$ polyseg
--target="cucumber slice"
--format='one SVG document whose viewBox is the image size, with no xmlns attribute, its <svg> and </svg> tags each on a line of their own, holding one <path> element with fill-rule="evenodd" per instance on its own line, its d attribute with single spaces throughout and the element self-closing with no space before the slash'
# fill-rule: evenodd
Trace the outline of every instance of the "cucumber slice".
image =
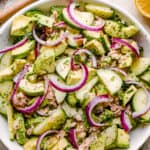
<svg viewBox="0 0 150 150">
<path fill-rule="evenodd" d="M 66 79 L 67 76 L 70 70 L 70 66 L 71 58 L 69 57 L 65 57 L 67 58 L 63 58 L 57 61 L 56 64 L 56 71 L 58 74 L 62 79 Z"/>
<path fill-rule="evenodd" d="M 114 13 L 114 10 L 108 7 L 104 6 L 97 5 L 91 4 L 87 4 L 85 7 L 87 11 L 94 13 L 94 14 L 103 18 L 109 18 L 113 17 Z"/>
<path fill-rule="evenodd" d="M 139 77 L 142 79 L 142 80 L 146 82 L 150 85 L 150 71 L 145 72 L 142 76 Z"/>
<path fill-rule="evenodd" d="M 139 88 L 133 98 L 132 102 L 132 106 L 135 112 L 136 111 L 140 111 L 144 108 L 146 107 L 147 101 L 147 96 L 145 92 L 141 87 L 140 90 Z M 150 122 L 150 111 L 148 111 L 148 112 L 140 117 L 144 122 Z"/>
<path fill-rule="evenodd" d="M 34 96 L 43 95 L 44 93 L 44 83 L 42 82 L 32 83 L 27 80 L 28 79 L 25 79 L 21 80 L 21 81 L 19 85 L 20 90 L 22 91 L 29 96 Z"/>
<path fill-rule="evenodd" d="M 10 66 L 12 62 L 12 57 L 11 52 L 8 52 L 6 53 L 1 56 L 0 65 L 0 71 L 1 71 Z"/>
<path fill-rule="evenodd" d="M 102 136 L 106 137 L 105 138 L 105 149 L 110 149 L 115 147 L 115 145 L 117 138 L 118 135 L 117 126 L 115 125 L 112 126 L 107 128 L 102 132 Z"/>
<path fill-rule="evenodd" d="M 81 21 L 83 24 L 90 25 L 93 23 L 94 19 L 94 15 L 93 14 L 88 12 L 84 12 L 76 11 L 75 14 L 77 19 Z M 69 16 L 66 8 L 64 8 L 62 14 L 63 17 L 66 23 L 70 24 L 69 25 L 78 29 L 82 29 L 76 25 L 70 18 Z"/>
<path fill-rule="evenodd" d="M 89 93 L 90 91 L 98 81 L 98 77 L 94 77 L 94 78 L 89 81 L 89 82 L 85 84 L 85 86 L 76 92 L 75 93 L 77 99 L 79 99 L 80 103 L 83 104 L 85 99 L 87 99 L 89 97 Z"/>
<path fill-rule="evenodd" d="M 85 30 L 82 32 L 84 36 L 88 38 L 89 40 L 92 39 L 100 39 L 100 33 L 102 32 L 98 32 Z"/>
<path fill-rule="evenodd" d="M 118 135 L 116 143 L 116 146 L 119 148 L 129 148 L 130 144 L 129 141 L 130 137 L 129 134 L 122 129 L 119 129 L 118 127 Z"/>
<path fill-rule="evenodd" d="M 131 67 L 131 71 L 136 75 L 140 75 L 147 70 L 150 65 L 150 58 L 140 58 L 136 60 Z"/>
<path fill-rule="evenodd" d="M 97 73 L 100 79 L 106 87 L 107 89 L 112 95 L 119 91 L 122 85 L 122 81 L 119 75 L 114 72 L 115 71 L 103 69 L 99 69 L 98 71 L 97 69 Z"/>
<path fill-rule="evenodd" d="M 126 105 L 131 99 L 136 92 L 137 90 L 135 86 L 131 85 L 125 92 L 124 96 L 123 97 L 123 106 L 127 106 Z"/>
<path fill-rule="evenodd" d="M 96 141 L 93 142 L 90 146 L 90 150 L 105 150 L 105 138 L 103 136 L 99 136 L 101 137 L 98 137 Z"/>
</svg>

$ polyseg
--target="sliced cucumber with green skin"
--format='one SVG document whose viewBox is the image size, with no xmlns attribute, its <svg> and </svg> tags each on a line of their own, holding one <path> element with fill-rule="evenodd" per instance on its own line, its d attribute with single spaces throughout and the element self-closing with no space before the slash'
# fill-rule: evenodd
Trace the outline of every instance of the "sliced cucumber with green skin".
<svg viewBox="0 0 150 150">
<path fill-rule="evenodd" d="M 133 97 L 137 90 L 135 86 L 133 85 L 131 85 L 125 92 L 123 98 L 123 106 L 127 106 L 126 105 L 131 99 Z"/>
<path fill-rule="evenodd" d="M 130 138 L 129 134 L 128 133 L 123 130 L 125 129 L 119 129 L 118 127 L 118 135 L 116 143 L 116 147 L 121 148 L 129 148 L 130 144 L 129 140 Z"/>
<path fill-rule="evenodd" d="M 89 40 L 94 39 L 100 39 L 100 32 L 93 31 L 83 30 L 83 32 L 82 32 L 84 36 L 88 38 Z"/>
<path fill-rule="evenodd" d="M 22 91 L 29 96 L 37 96 L 45 94 L 44 93 L 44 82 L 42 81 L 36 83 L 32 83 L 27 80 L 28 79 L 25 79 L 21 80 L 21 81 L 19 85 L 20 90 Z"/>
<path fill-rule="evenodd" d="M 93 77 L 89 82 L 85 84 L 83 88 L 82 88 L 76 92 L 75 93 L 76 97 L 80 102 L 80 104 L 83 104 L 85 99 L 88 98 L 89 95 L 88 94 L 90 91 L 98 81 L 98 77 Z"/>
<path fill-rule="evenodd" d="M 66 79 L 67 75 L 69 74 L 70 68 L 71 57 L 64 57 L 66 58 L 59 59 L 56 63 L 56 71 L 59 76 L 63 79 Z"/>
<path fill-rule="evenodd" d="M 142 57 L 143 58 L 138 58 L 133 64 L 131 67 L 132 74 L 133 73 L 136 75 L 140 75 L 147 70 L 150 65 L 150 58 L 146 58 Z"/>
<path fill-rule="evenodd" d="M 147 95 L 143 89 L 141 87 L 140 90 L 139 88 L 133 98 L 132 103 L 133 110 L 137 112 L 142 110 L 146 107 L 147 103 Z M 150 122 L 150 111 L 148 111 L 148 112 L 140 117 L 140 119 L 141 119 L 145 122 Z"/>
<path fill-rule="evenodd" d="M 87 11 L 94 13 L 94 14 L 103 18 L 109 18 L 113 17 L 114 13 L 114 10 L 108 7 L 104 6 L 100 5 L 102 6 L 99 5 L 89 4 L 88 3 L 85 7 Z"/>
<path fill-rule="evenodd" d="M 93 23 L 94 19 L 94 15 L 92 13 L 88 12 L 84 12 L 76 11 L 75 14 L 78 20 L 80 20 L 80 21 L 84 23 L 82 24 L 91 25 Z M 69 25 L 78 29 L 82 29 L 74 23 L 70 18 L 69 16 L 66 8 L 64 8 L 62 14 L 63 17 L 65 22 L 69 24 Z"/>
<path fill-rule="evenodd" d="M 35 41 L 30 41 L 24 44 L 24 45 L 20 47 L 15 49 L 15 50 L 12 51 L 12 57 L 15 58 L 23 58 L 27 56 L 28 56 L 29 53 L 33 50 L 34 50 L 35 46 Z"/>
<path fill-rule="evenodd" d="M 41 123 L 36 126 L 33 130 L 33 134 L 35 135 L 39 135 L 45 132 L 46 131 L 54 129 L 58 129 L 62 127 L 62 126 L 65 122 L 67 118 L 67 117 L 64 111 L 62 110 L 64 109 L 58 108 L 55 110 L 54 110 L 52 114 L 48 117 Z"/>
<path fill-rule="evenodd" d="M 110 51 L 110 49 L 111 45 L 108 37 L 107 34 L 103 34 L 103 37 L 101 34 L 100 40 L 103 45 L 103 46 L 105 50 L 106 51 Z"/>
<path fill-rule="evenodd" d="M 150 85 L 150 71 L 145 72 L 143 75 L 140 76 L 140 77 L 142 80 L 146 82 Z"/>
<path fill-rule="evenodd" d="M 105 138 L 102 136 L 101 136 L 97 138 L 98 139 L 94 141 L 90 146 L 90 150 L 105 150 Z"/>
<path fill-rule="evenodd" d="M 118 135 L 117 126 L 116 125 L 112 125 L 112 126 L 107 128 L 102 132 L 102 136 L 106 137 L 105 138 L 105 149 L 110 149 L 115 147 L 115 145 Z"/>
<path fill-rule="evenodd" d="M 8 53 L 5 53 L 1 56 L 0 61 L 0 71 L 5 69 L 5 68 L 10 66 L 12 62 L 12 56 L 11 52 L 6 52 Z"/>
<path fill-rule="evenodd" d="M 112 95 L 119 91 L 121 87 L 123 82 L 122 81 L 119 75 L 114 72 L 115 71 L 104 69 L 100 69 L 96 71 L 98 72 L 97 73 L 100 79 L 106 87 L 107 89 Z"/>
</svg>

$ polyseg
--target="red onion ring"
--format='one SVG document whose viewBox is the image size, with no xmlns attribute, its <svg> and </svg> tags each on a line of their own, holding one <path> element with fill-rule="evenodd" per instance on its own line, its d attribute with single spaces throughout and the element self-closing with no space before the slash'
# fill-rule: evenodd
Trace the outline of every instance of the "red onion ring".
<svg viewBox="0 0 150 150">
<path fill-rule="evenodd" d="M 132 125 L 128 115 L 126 113 L 124 109 L 121 113 L 121 122 L 122 126 L 126 132 L 128 132 L 132 129 Z"/>
<path fill-rule="evenodd" d="M 150 110 L 150 95 L 148 91 L 142 84 L 135 81 L 129 80 L 124 82 L 126 82 L 126 84 L 134 84 L 142 88 L 143 88 L 143 89 L 145 92 L 147 96 L 147 103 L 146 107 L 142 110 L 138 112 L 133 112 L 132 117 L 135 118 L 139 117 L 143 115 Z"/>
<path fill-rule="evenodd" d="M 76 50 L 73 54 L 74 55 L 78 55 L 82 53 L 85 53 L 89 55 L 90 56 L 91 56 L 94 69 L 95 68 L 97 68 L 97 60 L 93 53 L 86 49 L 78 49 L 80 50 Z"/>
<path fill-rule="evenodd" d="M 70 18 L 77 26 L 83 29 L 85 29 L 91 31 L 99 31 L 103 29 L 105 23 L 104 20 L 100 20 L 102 21 L 99 23 L 102 23 L 98 26 L 89 26 L 85 24 L 84 25 L 81 21 L 80 23 L 80 20 L 77 20 L 75 16 L 74 10 L 76 6 L 76 3 L 72 2 L 74 3 L 70 3 L 67 8 L 67 11 Z"/>
<path fill-rule="evenodd" d="M 43 100 L 44 97 L 39 97 L 41 96 L 37 97 L 34 103 L 28 107 L 22 108 L 16 108 L 18 111 L 24 114 L 30 114 L 37 110 L 41 104 Z"/>
<path fill-rule="evenodd" d="M 87 119 L 89 123 L 91 126 L 100 127 L 104 125 L 105 124 L 95 122 L 92 117 L 91 115 L 93 110 L 94 109 L 96 105 L 101 104 L 99 103 L 109 102 L 109 98 L 110 99 L 108 95 L 99 95 L 101 96 L 96 96 L 90 101 L 86 107 L 86 113 Z"/>
<path fill-rule="evenodd" d="M 40 45 L 37 41 L 36 46 L 34 50 L 35 52 L 35 58 L 37 58 L 39 56 L 40 52 Z"/>
<path fill-rule="evenodd" d="M 24 68 L 19 74 L 15 85 L 11 95 L 10 97 L 10 101 L 11 99 L 13 104 L 14 98 L 15 93 L 16 94 L 18 88 L 21 81 L 28 70 L 29 66 L 27 63 L 24 67 Z"/>
<path fill-rule="evenodd" d="M 24 38 L 24 39 L 14 45 L 1 50 L 0 49 L 0 54 L 10 51 L 14 50 L 19 47 L 20 47 L 25 44 L 28 40 L 28 38 Z"/>
<path fill-rule="evenodd" d="M 49 134 L 58 133 L 58 131 L 56 130 L 49 130 L 51 131 L 47 131 L 45 132 L 41 135 L 39 137 L 36 144 L 36 150 L 41 150 L 40 146 L 43 139 L 43 138 Z"/>
<path fill-rule="evenodd" d="M 65 39 L 66 39 L 67 35 L 68 35 L 67 32 L 61 32 L 60 37 L 54 41 L 49 42 L 51 41 L 45 41 L 38 37 L 37 33 L 36 35 L 35 27 L 33 27 L 33 36 L 36 41 L 42 45 L 47 46 L 55 46 L 59 44 Z"/>
<path fill-rule="evenodd" d="M 69 140 L 74 147 L 74 148 L 78 149 L 79 147 L 77 140 L 76 131 L 73 127 L 72 129 L 70 129 L 68 136 L 69 136 Z"/>
<path fill-rule="evenodd" d="M 50 80 L 49 81 L 52 86 L 56 89 L 62 92 L 73 92 L 78 90 L 82 88 L 86 82 L 88 77 L 88 70 L 86 66 L 81 64 L 81 66 L 80 64 L 82 71 L 83 69 L 83 77 L 77 84 L 69 86 L 70 85 L 66 85 L 62 83 L 61 83 L 57 80 L 57 76 L 51 75 Z"/>
<path fill-rule="evenodd" d="M 123 76 L 127 77 L 128 75 L 125 71 L 119 68 L 111 67 L 110 69 L 116 72 L 121 73 Z"/>
<path fill-rule="evenodd" d="M 112 40 L 113 43 L 118 43 L 122 45 L 126 46 L 132 50 L 137 57 L 139 57 L 140 53 L 138 48 L 131 45 L 126 39 L 114 38 Z"/>
</svg>

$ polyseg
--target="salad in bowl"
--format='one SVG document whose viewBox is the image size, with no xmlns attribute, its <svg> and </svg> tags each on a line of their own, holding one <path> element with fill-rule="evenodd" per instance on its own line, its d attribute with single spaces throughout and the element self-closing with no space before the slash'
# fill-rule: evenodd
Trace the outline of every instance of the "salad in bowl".
<svg viewBox="0 0 150 150">
<path fill-rule="evenodd" d="M 42 11 L 37 9 L 30 10 L 14 18 L 11 26 L 10 37 L 13 45 L 0 50 L 1 57 L 0 62 L 0 112 L 7 120 L 10 140 L 15 140 L 27 150 L 73 150 L 77 149 L 82 150 L 100 150 L 120 148 L 125 149 L 130 147 L 130 132 L 139 126 L 144 126 L 150 123 L 150 97 L 149 93 L 150 85 L 150 57 L 143 57 L 143 49 L 134 37 L 138 33 L 139 29 L 133 24 L 129 24 L 121 18 L 114 9 L 105 6 L 88 3 L 81 3 L 69 2 L 67 6 L 59 6 L 55 5 L 50 7 L 48 14 Z"/>
</svg>

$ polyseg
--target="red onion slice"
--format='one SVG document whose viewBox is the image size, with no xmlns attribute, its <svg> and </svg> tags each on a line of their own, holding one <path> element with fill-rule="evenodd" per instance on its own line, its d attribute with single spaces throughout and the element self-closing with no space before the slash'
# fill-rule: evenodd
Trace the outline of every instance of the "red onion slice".
<svg viewBox="0 0 150 150">
<path fill-rule="evenodd" d="M 66 33 L 68 32 L 61 32 L 60 37 L 54 41 L 45 41 L 38 37 L 37 33 L 36 35 L 35 26 L 33 29 L 33 36 L 36 41 L 42 45 L 47 46 L 55 46 L 59 44 L 65 39 L 66 39 L 68 34 Z"/>
<path fill-rule="evenodd" d="M 80 50 L 76 50 L 73 55 L 78 55 L 82 53 L 85 53 L 89 55 L 90 56 L 91 56 L 94 69 L 95 68 L 97 68 L 97 60 L 93 53 L 86 49 L 78 49 Z"/>
<path fill-rule="evenodd" d="M 46 136 L 50 134 L 58 133 L 58 131 L 56 130 L 49 130 L 51 131 L 47 131 L 45 132 L 41 135 L 39 137 L 36 144 L 36 150 L 41 150 L 40 146 L 42 141 L 44 138 Z"/>
<path fill-rule="evenodd" d="M 104 103 L 109 102 L 110 99 L 108 95 L 99 95 L 101 96 L 96 96 L 90 101 L 86 107 L 86 114 L 88 121 L 91 126 L 100 127 L 104 125 L 105 124 L 95 122 L 92 117 L 92 112 L 95 107 L 96 106 L 101 103 Z"/>
<path fill-rule="evenodd" d="M 54 26 L 60 28 L 66 28 L 66 25 L 64 21 L 61 21 L 56 23 L 55 22 Z"/>
<path fill-rule="evenodd" d="M 127 77 L 128 75 L 124 70 L 117 68 L 113 67 L 109 68 L 114 71 L 122 74 L 123 76 Z"/>
<path fill-rule="evenodd" d="M 104 20 L 101 19 L 100 25 L 98 26 L 91 26 L 84 24 L 79 20 L 78 21 L 75 14 L 75 10 L 74 12 L 76 5 L 76 3 L 72 2 L 74 3 L 70 3 L 67 8 L 67 11 L 70 18 L 77 26 L 83 29 L 85 29 L 91 31 L 99 31 L 103 29 L 105 23 Z"/>
<path fill-rule="evenodd" d="M 114 38 L 112 40 L 113 43 L 118 43 L 122 45 L 126 46 L 132 50 L 134 54 L 138 57 L 140 56 L 140 53 L 138 48 L 131 45 L 126 39 Z"/>
<path fill-rule="evenodd" d="M 134 84 L 142 88 L 143 88 L 143 89 L 145 92 L 147 96 L 147 103 L 146 107 L 142 110 L 137 112 L 133 112 L 132 117 L 135 118 L 139 117 L 143 115 L 150 110 L 150 95 L 147 89 L 140 83 L 135 81 L 129 80 L 128 81 L 124 81 L 128 84 Z"/>
<path fill-rule="evenodd" d="M 69 136 L 69 140 L 74 147 L 74 148 L 78 149 L 79 147 L 79 146 L 77 141 L 76 130 L 72 128 L 73 129 L 70 129 L 68 136 Z"/>
<path fill-rule="evenodd" d="M 43 97 L 39 97 L 41 96 L 37 97 L 34 103 L 28 107 L 22 108 L 15 108 L 20 112 L 26 114 L 30 114 L 37 110 L 41 104 L 43 100 Z"/>
<path fill-rule="evenodd" d="M 83 77 L 78 83 L 74 85 L 69 85 L 71 86 L 67 85 L 63 84 L 64 83 L 59 82 L 57 76 L 51 75 L 50 80 L 51 81 L 49 81 L 52 86 L 56 89 L 62 92 L 73 92 L 78 90 L 82 88 L 86 82 L 88 77 L 88 70 L 86 66 L 81 64 L 81 66 L 80 64 L 82 71 L 83 69 Z"/>
<path fill-rule="evenodd" d="M 20 47 L 25 44 L 28 40 L 28 38 L 24 38 L 24 39 L 14 45 L 1 50 L 0 49 L 0 54 L 10 51 L 14 50 L 19 47 Z"/>
<path fill-rule="evenodd" d="M 34 50 L 35 52 L 35 58 L 37 58 L 39 56 L 40 52 L 40 45 L 37 41 L 36 46 Z"/>
<path fill-rule="evenodd" d="M 83 38 L 84 37 L 80 34 L 75 34 L 73 37 L 75 40 Z"/>
<path fill-rule="evenodd" d="M 128 115 L 126 114 L 125 110 L 121 112 L 121 122 L 122 126 L 126 132 L 128 132 L 132 129 L 132 125 Z"/>
<path fill-rule="evenodd" d="M 119 43 L 114 43 L 111 45 L 111 49 L 116 50 L 120 48 L 121 48 L 121 44 Z"/>
<path fill-rule="evenodd" d="M 15 93 L 16 94 L 18 88 L 21 81 L 28 70 L 29 66 L 27 63 L 24 67 L 24 68 L 19 74 L 17 78 L 17 80 L 11 95 L 10 97 L 10 101 L 11 99 L 13 104 L 14 98 Z"/>
</svg>

